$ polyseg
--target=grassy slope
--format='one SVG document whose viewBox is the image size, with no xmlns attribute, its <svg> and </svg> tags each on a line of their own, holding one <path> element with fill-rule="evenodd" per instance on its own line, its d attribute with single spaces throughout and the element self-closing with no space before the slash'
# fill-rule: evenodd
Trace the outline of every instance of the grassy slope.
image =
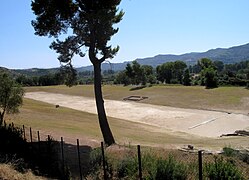
<svg viewBox="0 0 249 180">
<path fill-rule="evenodd" d="M 11 117 L 15 124 L 20 126 L 24 123 L 26 127 L 33 127 L 34 130 L 40 130 L 42 134 L 42 132 L 54 134 L 57 139 L 61 136 L 68 137 L 74 137 L 75 142 L 77 138 L 81 138 L 87 137 L 91 139 L 102 140 L 97 120 L 97 116 L 89 113 L 83 112 L 61 107 L 57 109 L 52 105 L 28 99 L 24 99 L 24 104 L 21 109 L 20 114 Z M 189 142 L 190 144 L 193 140 L 185 137 L 183 133 L 182 137 L 167 133 L 163 132 L 160 132 L 155 128 L 145 125 L 137 123 L 129 122 L 114 118 L 109 118 L 110 125 L 117 140 L 120 144 L 126 143 L 142 143 L 150 145 L 154 145 L 158 143 L 162 144 L 169 143 L 183 144 Z M 196 138 L 196 143 L 198 143 L 198 138 Z"/>
<path fill-rule="evenodd" d="M 236 110 L 236 106 L 241 105 L 240 99 L 249 96 L 249 91 L 242 88 L 221 88 L 209 90 L 206 90 L 201 87 L 166 86 L 157 86 L 136 91 L 129 91 L 130 87 L 114 86 L 104 86 L 103 89 L 105 98 L 118 100 L 122 100 L 122 98 L 131 95 L 149 96 L 149 99 L 142 102 L 163 105 L 167 105 L 179 107 L 198 108 L 214 108 L 218 109 L 219 107 Z M 57 109 L 53 106 L 48 104 L 36 101 L 25 99 L 24 104 L 19 115 L 12 117 L 12 120 L 19 125 L 24 124 L 29 127 L 30 126 L 46 134 L 51 134 L 58 139 L 62 136 L 65 137 L 71 137 L 72 143 L 76 142 L 76 138 L 85 139 L 83 138 L 94 139 L 99 141 L 102 139 L 99 128 L 96 115 L 78 111 L 61 107 Z M 109 118 L 110 124 L 116 139 L 119 144 L 130 143 L 135 144 L 139 143 L 145 145 L 171 147 L 180 146 L 184 144 L 195 144 L 195 146 L 212 148 L 223 147 L 227 145 L 231 145 L 235 147 L 242 146 L 246 146 L 247 142 L 247 138 L 237 138 L 239 137 L 216 139 L 200 138 L 195 136 L 191 136 L 181 133 L 167 132 L 162 132 L 156 128 L 137 123 L 129 122 L 113 118 Z M 33 87 L 25 89 L 27 92 L 34 91 L 42 91 L 93 97 L 92 86 L 78 86 L 71 88 L 63 86 L 53 86 L 51 87 Z M 202 107 L 198 106 L 202 103 Z"/>
<path fill-rule="evenodd" d="M 47 180 L 47 178 L 40 177 L 33 175 L 34 174 L 30 171 L 29 171 L 25 173 L 21 173 L 15 170 L 13 166 L 10 164 L 1 164 L 0 162 L 0 179 L 7 180 Z"/>
</svg>

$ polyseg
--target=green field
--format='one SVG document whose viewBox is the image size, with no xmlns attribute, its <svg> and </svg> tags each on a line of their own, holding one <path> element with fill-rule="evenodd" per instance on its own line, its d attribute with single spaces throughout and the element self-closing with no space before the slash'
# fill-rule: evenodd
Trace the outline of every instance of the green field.
<svg viewBox="0 0 249 180">
<path fill-rule="evenodd" d="M 130 91 L 130 87 L 104 85 L 103 90 L 104 97 L 107 99 L 121 100 L 125 97 L 132 95 L 148 96 L 149 98 L 141 102 L 154 104 L 188 108 L 221 110 L 238 112 L 239 111 L 246 113 L 249 107 L 243 100 L 249 97 L 249 91 L 243 88 L 237 87 L 223 87 L 215 89 L 207 90 L 201 87 L 167 86 L 156 86 L 134 91 Z M 52 105 L 28 99 L 24 99 L 24 103 L 18 115 L 8 116 L 9 120 L 20 126 L 24 124 L 27 127 L 32 127 L 35 131 L 40 130 L 43 135 L 51 134 L 56 140 L 62 136 L 69 139 L 72 143 L 76 142 L 76 138 L 82 139 L 82 143 L 90 143 L 95 141 L 100 142 L 102 139 L 96 115 L 61 107 L 57 109 Z M 148 126 L 143 124 L 125 121 L 121 119 L 112 118 L 108 118 L 117 143 L 122 144 L 141 144 L 147 146 L 157 146 L 171 148 L 175 148 L 189 144 L 193 144 L 197 147 L 202 148 L 215 149 L 219 149 L 225 146 L 240 147 L 246 147 L 248 144 L 248 138 L 244 137 L 220 138 L 215 139 L 211 138 L 203 138 L 182 133 L 166 132 L 158 130 L 156 127 Z M 88 86 L 77 86 L 70 88 L 63 86 L 39 87 L 33 87 L 25 88 L 26 92 L 41 91 L 66 94 L 93 97 L 93 86 Z"/>
</svg>

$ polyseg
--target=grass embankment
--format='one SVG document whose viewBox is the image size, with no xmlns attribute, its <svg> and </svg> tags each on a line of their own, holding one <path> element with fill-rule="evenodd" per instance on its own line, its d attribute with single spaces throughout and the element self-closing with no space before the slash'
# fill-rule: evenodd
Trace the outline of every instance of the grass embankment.
<svg viewBox="0 0 249 180">
<path fill-rule="evenodd" d="M 24 104 L 20 110 L 20 114 L 11 117 L 15 124 L 20 126 L 24 123 L 26 127 L 31 127 L 35 130 L 40 130 L 42 134 L 50 134 L 58 140 L 61 136 L 65 137 L 69 137 L 75 143 L 77 138 L 85 140 L 89 140 L 93 139 L 96 140 L 101 141 L 102 137 L 100 131 L 97 118 L 97 115 L 92 114 L 61 107 L 60 108 L 56 108 L 52 105 L 45 103 L 28 99 L 24 99 Z M 173 134 L 163 132 L 159 132 L 153 127 L 142 124 L 125 121 L 118 119 L 109 117 L 109 121 L 117 142 L 121 144 L 136 143 L 141 143 L 147 145 L 153 145 L 169 143 L 176 144 L 182 144 L 196 142 L 194 143 L 202 142 L 196 137 L 196 141 L 190 138 L 185 137 L 185 135 L 180 136 L 176 136 Z"/>
<path fill-rule="evenodd" d="M 134 91 L 130 91 L 131 86 L 123 87 L 124 86 L 119 86 L 103 85 L 103 94 L 105 99 L 121 100 L 125 97 L 133 95 L 145 96 L 150 98 L 140 102 L 145 103 L 167 106 L 198 109 L 216 110 L 233 112 L 237 112 L 247 114 L 249 111 L 249 91 L 243 87 L 221 87 L 213 89 L 205 89 L 204 87 L 196 86 L 189 86 L 191 87 L 183 86 L 155 86 Z M 64 94 L 81 96 L 92 97 L 94 96 L 93 91 L 93 85 L 85 85 L 83 86 L 77 86 L 70 88 L 63 86 L 37 87 L 31 87 L 26 89 L 27 92 L 37 91 L 41 91 Z"/>
<path fill-rule="evenodd" d="M 207 90 L 201 87 L 167 86 L 157 86 L 134 91 L 130 91 L 130 87 L 104 85 L 103 88 L 103 93 L 106 99 L 122 100 L 125 97 L 132 95 L 148 96 L 150 98 L 141 102 L 162 105 L 166 105 L 178 107 L 193 108 L 202 108 L 206 109 L 211 108 L 217 109 L 221 107 L 227 110 L 230 109 L 236 110 L 236 106 L 243 107 L 243 98 L 249 97 L 249 91 L 242 88 L 232 87 L 223 87 L 216 89 Z M 15 123 L 21 126 L 23 123 L 27 127 L 31 126 L 35 130 L 40 130 L 43 135 L 51 134 L 57 140 L 62 136 L 67 137 L 66 141 L 70 141 L 71 143 L 75 143 L 77 137 L 86 143 L 99 143 L 102 139 L 96 115 L 61 107 L 57 109 L 52 105 L 28 99 L 24 99 L 24 104 L 21 109 L 21 113 L 11 118 Z M 116 140 L 119 144 L 139 144 L 151 146 L 160 146 L 173 148 L 188 144 L 193 144 L 198 147 L 210 148 L 218 149 L 231 144 L 233 147 L 246 146 L 247 142 L 246 138 L 239 137 L 216 139 L 206 138 L 202 138 L 181 133 L 159 131 L 158 128 L 137 123 L 125 121 L 118 119 L 109 117 L 109 122 Z M 35 87 L 26 88 L 26 92 L 37 91 L 41 91 L 91 97 L 93 96 L 93 87 L 90 85 L 86 86 L 78 86 L 71 88 L 65 86 Z"/>
<path fill-rule="evenodd" d="M 36 176 L 30 171 L 24 172 L 26 173 L 21 173 L 15 170 L 14 166 L 10 164 L 1 164 L 0 162 L 0 179 L 5 180 L 47 180 L 47 178 L 43 178 L 43 177 Z"/>
</svg>

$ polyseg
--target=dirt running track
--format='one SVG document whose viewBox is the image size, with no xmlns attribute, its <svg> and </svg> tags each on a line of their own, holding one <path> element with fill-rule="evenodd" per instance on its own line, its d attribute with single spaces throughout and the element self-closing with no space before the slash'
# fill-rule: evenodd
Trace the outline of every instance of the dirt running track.
<svg viewBox="0 0 249 180">
<path fill-rule="evenodd" d="M 105 100 L 105 104 L 107 116 L 135 122 L 143 123 L 149 125 L 158 127 L 158 131 L 183 132 L 200 136 L 209 137 L 217 137 L 221 135 L 221 134 L 232 133 L 236 130 L 249 129 L 249 116 L 241 114 L 230 114 L 223 112 L 210 111 L 190 109 L 177 108 L 162 106 L 152 105 L 134 102 L 121 101 L 109 100 Z M 95 100 L 91 98 L 86 97 L 74 96 L 59 94 L 43 92 L 30 92 L 25 94 L 25 98 L 28 98 L 52 104 L 70 108 L 77 110 L 83 111 L 96 114 Z"/>
</svg>

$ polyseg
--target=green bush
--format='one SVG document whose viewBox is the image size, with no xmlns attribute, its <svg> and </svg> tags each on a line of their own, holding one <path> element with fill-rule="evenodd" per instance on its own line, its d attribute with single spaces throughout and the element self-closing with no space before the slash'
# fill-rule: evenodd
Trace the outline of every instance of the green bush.
<svg viewBox="0 0 249 180">
<path fill-rule="evenodd" d="M 239 156 L 239 159 L 248 164 L 249 164 L 249 152 L 247 151 L 243 153 L 239 153 L 238 158 Z"/>
<path fill-rule="evenodd" d="M 117 174 L 118 178 L 125 178 L 129 177 L 130 179 L 133 178 L 135 179 L 136 176 L 138 171 L 138 162 L 136 158 L 137 157 L 127 156 L 119 162 L 117 166 Z"/>
<path fill-rule="evenodd" d="M 216 180 L 242 180 L 244 179 L 241 172 L 240 172 L 236 166 L 233 162 L 234 161 L 226 161 L 222 159 L 224 158 L 219 158 L 215 157 L 215 162 L 213 163 L 209 163 L 205 165 L 205 170 L 204 170 L 206 175 L 209 179 Z"/>
<path fill-rule="evenodd" d="M 249 164 L 249 151 L 245 150 L 243 152 L 243 150 L 241 151 L 233 149 L 229 147 L 224 147 L 223 150 L 223 154 L 229 157 L 235 157 L 239 159 L 248 164 Z"/>
<path fill-rule="evenodd" d="M 223 150 L 223 154 L 229 157 L 232 157 L 237 155 L 238 153 L 238 151 L 230 147 L 224 147 Z"/>
<path fill-rule="evenodd" d="M 185 165 L 178 162 L 172 157 L 174 156 L 169 156 L 169 158 L 165 160 L 161 159 L 160 158 L 157 162 L 157 169 L 155 179 L 160 180 L 183 180 L 187 179 L 187 168 Z"/>
<path fill-rule="evenodd" d="M 156 158 L 156 154 L 152 153 L 145 153 L 142 157 L 142 161 L 143 175 L 145 179 L 155 179 L 157 168 L 157 163 L 158 159 Z"/>
<path fill-rule="evenodd" d="M 148 153 L 142 156 L 142 168 L 143 178 L 149 180 L 175 180 L 175 179 L 179 180 L 183 180 L 187 179 L 187 168 L 188 167 L 183 164 L 176 161 L 173 157 L 174 156 L 169 156 L 168 159 L 156 158 L 158 157 L 153 156 L 153 154 Z M 136 156 L 127 156 L 119 162 L 117 168 L 117 175 L 119 179 L 137 179 L 138 175 L 138 161 Z"/>
</svg>

